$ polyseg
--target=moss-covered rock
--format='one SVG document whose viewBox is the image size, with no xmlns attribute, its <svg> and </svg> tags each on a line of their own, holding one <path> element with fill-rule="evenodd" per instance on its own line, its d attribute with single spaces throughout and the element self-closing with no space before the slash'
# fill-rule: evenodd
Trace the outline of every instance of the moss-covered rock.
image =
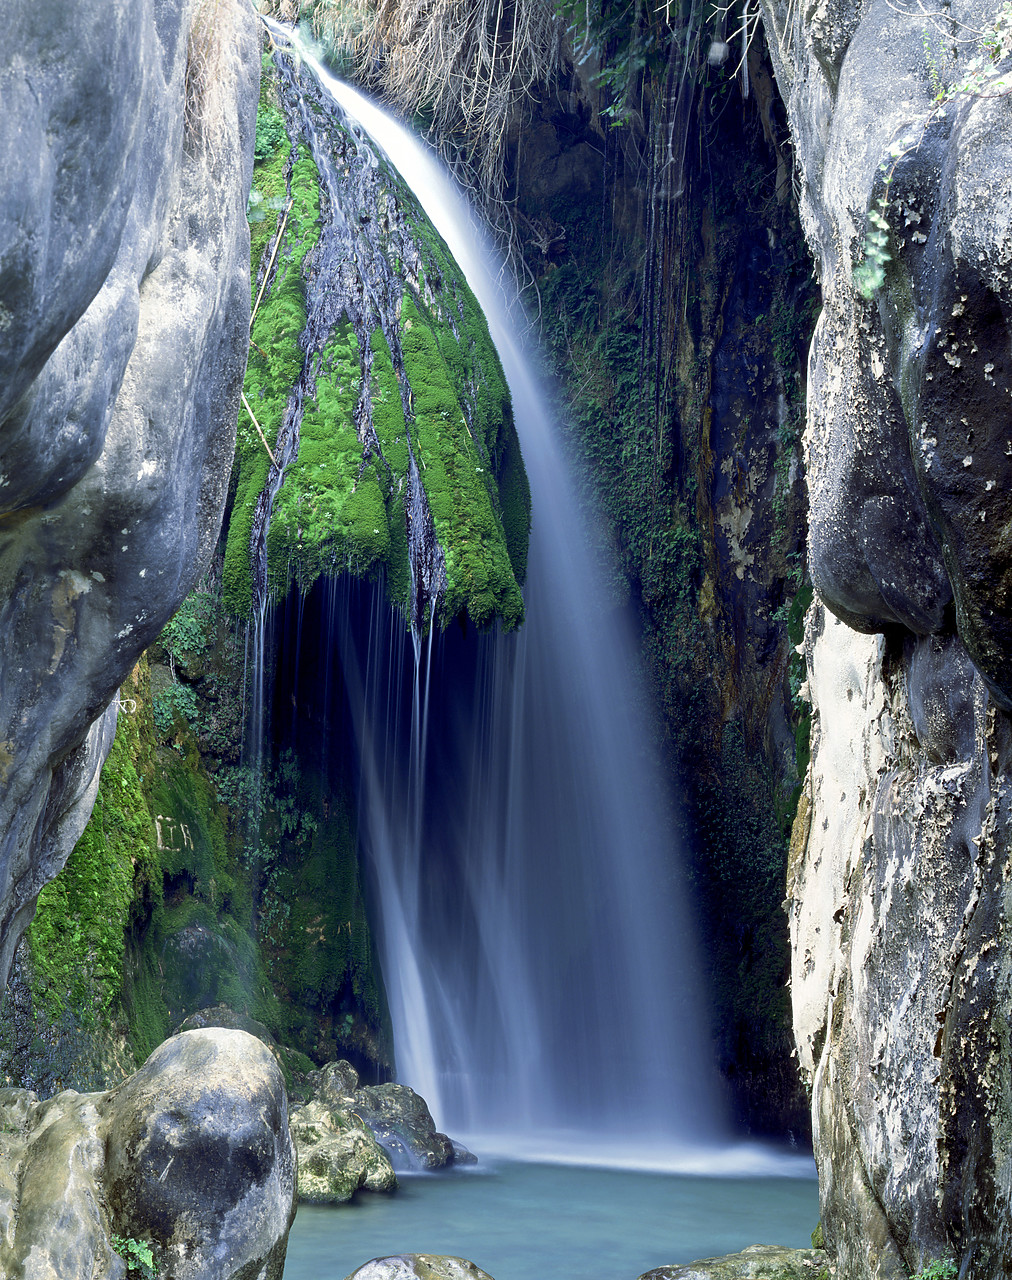
<svg viewBox="0 0 1012 1280">
<path fill-rule="evenodd" d="M 245 391 L 248 409 L 241 414 L 225 569 L 225 603 L 241 617 L 266 599 L 283 597 L 294 582 L 304 592 L 319 576 L 346 573 L 382 577 L 391 599 L 422 627 L 435 600 L 444 620 L 464 611 L 479 625 L 520 623 L 530 517 L 528 487 L 513 425 L 508 389 L 482 314 L 457 265 L 408 190 L 383 158 L 347 128 L 342 111 L 280 53 L 276 73 L 266 79 L 260 103 L 264 137 L 275 136 L 265 125 L 282 112 L 288 136 L 264 150 L 253 181 L 258 197 L 253 243 L 260 265 Z"/>
<path fill-rule="evenodd" d="M 641 1276 L 639 1280 L 829 1280 L 829 1256 L 821 1249 L 794 1249 L 777 1246 L 753 1245 L 736 1254 L 704 1259 L 683 1265 L 666 1266 L 654 1269 Z"/>
<path fill-rule="evenodd" d="M 455 1157 L 454 1144 L 447 1136 L 437 1131 L 425 1100 L 408 1086 L 392 1083 L 360 1088 L 354 1095 L 356 1110 L 389 1154 L 396 1168 L 434 1170 L 452 1163 Z"/>
</svg>

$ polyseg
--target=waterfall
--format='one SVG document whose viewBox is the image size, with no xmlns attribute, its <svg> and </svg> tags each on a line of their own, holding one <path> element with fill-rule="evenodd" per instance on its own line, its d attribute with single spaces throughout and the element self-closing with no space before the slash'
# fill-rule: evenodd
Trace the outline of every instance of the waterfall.
<svg viewBox="0 0 1012 1280">
<path fill-rule="evenodd" d="M 497 1134 L 501 1146 L 532 1152 L 577 1143 L 684 1151 L 713 1144 L 724 1131 L 701 1003 L 673 811 L 656 756 L 655 735 L 631 622 L 607 597 L 591 546 L 590 531 L 542 384 L 511 319 L 521 308 L 503 287 L 498 262 L 434 153 L 394 119 L 315 64 L 322 86 L 400 172 L 457 260 L 484 311 L 507 377 L 532 493 L 533 527 L 526 598 L 527 620 L 518 634 L 463 636 L 455 625 L 405 648 L 403 621 L 375 596 L 369 605 L 335 611 L 339 650 L 359 743 L 361 839 L 373 882 L 384 977 L 393 1023 L 398 1077 L 426 1096 L 439 1124 L 456 1135 Z M 358 600 L 367 587 L 344 587 Z"/>
</svg>

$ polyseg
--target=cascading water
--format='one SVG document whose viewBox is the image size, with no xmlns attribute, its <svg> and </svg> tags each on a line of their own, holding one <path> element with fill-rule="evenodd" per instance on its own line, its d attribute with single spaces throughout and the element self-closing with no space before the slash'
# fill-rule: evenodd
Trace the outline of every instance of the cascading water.
<svg viewBox="0 0 1012 1280">
<path fill-rule="evenodd" d="M 693 971 L 693 954 L 669 803 L 652 748 L 652 732 L 628 620 L 606 600 L 571 475 L 540 381 L 521 351 L 492 254 L 475 230 L 470 212 L 431 151 L 389 116 L 316 65 L 321 85 L 397 167 L 452 251 L 484 311 L 509 384 L 531 488 L 534 521 L 526 596 L 527 620 L 519 635 L 463 637 L 454 629 L 404 650 L 403 624 L 386 605 L 375 604 L 365 653 L 358 653 L 344 611 L 336 625 L 360 751 L 360 832 L 374 882 L 383 968 L 394 1031 L 398 1076 L 426 1096 L 439 1124 L 455 1133 L 509 1134 L 511 1146 L 552 1142 L 548 1132 L 593 1135 L 593 1142 L 674 1148 L 711 1143 L 720 1135 L 719 1109 Z"/>
</svg>

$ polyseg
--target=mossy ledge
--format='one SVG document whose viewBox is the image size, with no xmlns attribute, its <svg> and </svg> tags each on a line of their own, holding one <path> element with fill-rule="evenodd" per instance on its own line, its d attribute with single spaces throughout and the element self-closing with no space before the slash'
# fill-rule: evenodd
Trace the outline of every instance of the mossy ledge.
<svg viewBox="0 0 1012 1280">
<path fill-rule="evenodd" d="M 389 596 L 420 629 L 434 613 L 444 621 L 466 613 L 479 627 L 520 625 L 530 519 L 530 498 L 505 379 L 481 310 L 446 246 L 396 173 L 347 127 L 341 110 L 280 50 L 265 66 L 257 136 L 263 140 L 254 176 L 253 253 L 260 256 L 245 394 L 249 410 L 241 411 L 225 563 L 224 601 L 239 617 L 296 586 L 304 593 L 320 575 L 354 574 L 383 580 Z M 255 524 L 258 504 L 267 517 L 261 547 Z M 271 462 L 257 426 L 278 462 Z"/>
</svg>

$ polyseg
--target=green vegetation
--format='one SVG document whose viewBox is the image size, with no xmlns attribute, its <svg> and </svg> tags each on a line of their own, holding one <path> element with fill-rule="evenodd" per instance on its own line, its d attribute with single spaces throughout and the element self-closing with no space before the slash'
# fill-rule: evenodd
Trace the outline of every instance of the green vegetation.
<svg viewBox="0 0 1012 1280">
<path fill-rule="evenodd" d="M 279 221 L 278 234 L 282 235 L 273 280 L 257 310 L 251 333 L 251 346 L 244 387 L 245 396 L 270 447 L 275 445 L 288 397 L 303 369 L 303 355 L 298 341 L 306 322 L 305 289 L 302 270 L 305 259 L 319 237 L 319 179 L 315 164 L 304 147 L 300 147 L 293 159 L 288 186 L 291 204 Z M 250 544 L 255 504 L 266 483 L 271 463 L 253 421 L 245 408 L 240 413 L 237 440 L 234 493 L 229 520 L 224 570 L 224 601 L 229 612 L 247 617 L 253 601 L 250 573 Z"/>
<path fill-rule="evenodd" d="M 256 771 L 238 764 L 244 675 L 244 648 L 223 620 L 217 576 L 190 595 L 151 651 L 121 690 L 118 727 L 91 820 L 60 875 L 43 890 L 36 918 L 27 933 L 21 975 L 30 1006 L 19 996 L 0 1020 L 0 1062 L 8 1075 L 47 1093 L 62 1087 L 105 1088 L 130 1071 L 188 1016 L 209 1006 L 226 1005 L 240 1017 L 255 1020 L 282 1043 L 283 1070 L 302 1070 L 343 1055 L 382 1065 L 389 1059 L 389 1032 L 358 872 L 353 790 L 348 780 L 306 772 L 290 751 Z M 173 710 L 168 722 L 159 719 L 158 704 L 168 698 Z"/>
<path fill-rule="evenodd" d="M 447 619 L 466 610 L 477 626 L 489 626 L 498 615 L 507 628 L 516 626 L 523 618 L 523 602 L 509 555 L 487 449 L 477 447 L 476 434 L 466 423 L 451 370 L 443 356 L 433 328 L 428 324 L 410 294 L 404 294 L 401 317 L 401 340 L 405 369 L 413 394 L 413 445 L 439 541 L 444 550 L 448 583 L 443 611 Z"/>
<path fill-rule="evenodd" d="M 116 1234 L 109 1238 L 113 1248 L 127 1264 L 127 1274 L 131 1277 L 141 1277 L 141 1280 L 156 1280 L 155 1260 L 152 1246 L 149 1242 Z"/>
<path fill-rule="evenodd" d="M 912 1277 L 911 1280 L 955 1280 L 959 1273 L 956 1263 L 949 1259 L 940 1259 L 931 1261 Z"/>
<path fill-rule="evenodd" d="M 72 1009 L 78 1023 L 88 1028 L 107 1027 L 117 1011 L 122 988 L 126 928 L 134 898 L 144 893 L 158 873 L 152 847 L 153 821 L 141 777 L 150 743 L 150 712 L 143 706 L 144 666 L 135 671 L 123 690 L 119 726 L 100 784 L 92 817 L 60 876 L 45 886 L 40 894 L 37 912 L 27 934 L 34 1000 L 58 1014 Z"/>
</svg>

